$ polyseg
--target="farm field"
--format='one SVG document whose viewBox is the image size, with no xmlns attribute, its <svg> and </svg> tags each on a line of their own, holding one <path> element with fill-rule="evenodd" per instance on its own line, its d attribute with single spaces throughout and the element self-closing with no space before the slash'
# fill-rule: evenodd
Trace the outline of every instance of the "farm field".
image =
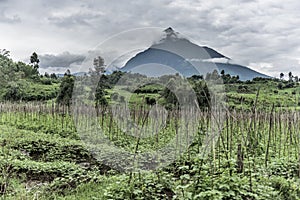
<svg viewBox="0 0 300 200">
<path fill-rule="evenodd" d="M 180 76 L 172 75 L 148 79 L 143 75 L 118 72 L 102 76 L 93 92 L 89 85 L 74 84 L 75 80 L 84 82 L 88 75 L 76 77 L 67 71 L 63 77 L 57 77 L 53 74 L 42 76 L 30 66 L 14 62 L 6 57 L 1 57 L 3 66 L 0 70 L 11 73 L 2 82 L 0 101 L 0 199 L 7 199 L 204 199 L 300 199 L 300 176 L 299 121 L 300 117 L 299 104 L 300 87 L 298 82 L 293 80 L 257 78 L 250 81 L 240 81 L 235 76 L 214 74 L 215 78 L 220 81 L 209 91 L 206 78 L 195 76 L 190 77 L 181 82 Z M 221 90 L 221 113 L 216 112 L 211 102 L 216 99 L 213 90 Z M 188 100 L 190 88 L 194 91 L 198 107 L 191 107 L 194 103 Z M 179 108 L 180 101 L 185 103 Z M 95 76 L 94 71 L 89 76 Z"/>
<path fill-rule="evenodd" d="M 299 120 L 300 114 L 297 109 L 282 109 L 273 107 L 264 110 L 254 109 L 249 111 L 241 110 L 228 110 L 225 115 L 224 125 L 217 140 L 211 144 L 204 155 L 201 148 L 205 141 L 205 132 L 210 129 L 211 123 L 208 111 L 202 111 L 197 133 L 190 147 L 170 164 L 153 171 L 145 171 L 125 172 L 112 165 L 105 165 L 103 161 L 95 159 L 78 134 L 71 113 L 54 112 L 50 106 L 42 106 L 11 104 L 1 104 L 0 124 L 1 134 L 0 140 L 1 148 L 1 198 L 8 199 L 272 199 L 296 199 L 300 198 L 299 128 Z M 134 153 L 138 141 L 140 151 L 158 148 L 168 142 L 174 135 L 174 124 L 170 123 L 159 137 L 139 139 L 131 137 L 115 128 L 111 128 L 109 113 L 105 115 L 103 126 L 107 128 L 106 136 L 116 145 Z M 101 115 L 98 122 L 102 121 Z"/>
<path fill-rule="evenodd" d="M 0 0 L 0 200 L 300 200 L 300 39 L 300 1 L 291 0 L 287 2 L 259 0 L 253 1 L 188 1 L 184 0 L 116 1 L 31 1 Z"/>
</svg>

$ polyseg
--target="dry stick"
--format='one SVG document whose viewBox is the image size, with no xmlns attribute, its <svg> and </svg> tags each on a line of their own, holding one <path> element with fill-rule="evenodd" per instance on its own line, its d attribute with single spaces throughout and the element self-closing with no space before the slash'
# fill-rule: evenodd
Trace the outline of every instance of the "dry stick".
<svg viewBox="0 0 300 200">
<path fill-rule="evenodd" d="M 300 152 L 298 148 L 298 158 L 299 162 L 298 160 L 299 164 L 298 173 L 298 177 L 300 177 Z M 299 118 L 299 112 L 297 116 L 297 121 L 300 121 L 298 120 Z M 298 147 L 299 149 L 299 145 L 295 145 Z M 298 141 L 299 139 L 299 134 L 298 136 Z M 298 129 L 297 128 L 297 130 L 298 130 Z"/>
<path fill-rule="evenodd" d="M 297 138 L 295 136 L 296 125 L 295 124 L 295 120 L 294 120 L 296 116 L 295 117 L 295 113 L 293 110 L 292 115 L 293 116 L 291 120 L 292 120 L 292 131 L 293 129 L 292 134 L 292 135 L 294 142 L 293 141 L 294 146 L 293 144 L 294 150 L 294 155 L 295 159 L 298 159 L 297 152 L 298 152 L 297 145 Z"/>
<path fill-rule="evenodd" d="M 288 126 L 289 140 L 290 144 L 289 144 L 291 147 L 292 143 L 292 135 L 291 128 L 292 124 L 291 123 L 290 110 L 289 113 L 287 120 L 288 118 Z M 288 161 L 290 161 L 290 148 L 288 148 Z"/>
<path fill-rule="evenodd" d="M 252 116 L 250 119 L 251 120 L 249 130 L 248 128 L 249 132 L 248 130 L 248 136 L 250 135 L 251 127 L 252 127 L 252 123 L 255 123 L 255 116 L 257 103 L 259 95 L 260 88 L 258 88 L 254 104 L 252 108 Z M 252 173 L 251 169 L 250 158 L 248 154 L 249 152 L 247 152 L 247 158 L 249 162 L 249 180 L 250 190 L 252 193 Z M 251 154 L 252 148 L 252 137 L 250 140 L 251 145 L 250 143 L 250 152 Z M 254 120 L 252 120 L 252 118 L 253 116 L 254 118 Z"/>
<path fill-rule="evenodd" d="M 218 155 L 219 169 L 220 171 L 221 160 L 219 159 L 221 159 L 220 155 L 221 147 L 221 141 L 222 143 L 223 149 L 225 150 L 227 149 L 226 153 L 225 154 L 225 155 L 227 162 L 228 169 L 229 167 L 230 169 L 230 165 L 228 153 L 228 137 L 229 137 L 228 134 L 228 114 L 226 111 L 226 129 L 227 145 L 225 145 L 225 139 L 223 135 L 222 134 L 223 131 L 220 131 L 220 138 L 218 138 L 218 151 L 219 149 Z"/>
<path fill-rule="evenodd" d="M 281 118 L 282 116 L 281 111 L 281 107 L 278 115 L 279 132 L 279 148 L 278 146 L 279 152 L 278 150 L 279 159 L 281 156 L 281 150 L 282 146 L 281 148 L 282 142 L 282 125 Z"/>
<path fill-rule="evenodd" d="M 269 150 L 271 138 L 272 129 L 273 121 L 273 116 L 274 106 L 274 102 L 272 108 L 270 115 L 269 122 L 269 130 L 268 139 L 266 151 L 265 158 L 265 166 L 267 169 L 268 158 L 269 154 Z"/>
<path fill-rule="evenodd" d="M 242 149 L 242 145 L 240 144 L 238 144 L 237 157 L 237 173 L 242 173 L 243 171 L 243 170 L 244 162 L 243 164 L 244 157 Z"/>
<path fill-rule="evenodd" d="M 233 148 L 233 132 L 234 120 L 233 116 L 230 116 L 230 121 L 231 119 L 230 126 L 230 139 L 229 148 L 230 158 L 232 157 L 233 153 L 232 154 Z M 235 115 L 236 113 L 234 109 Z M 232 174 L 232 169 L 231 172 Z"/>
<path fill-rule="evenodd" d="M 283 132 L 284 136 L 283 134 L 284 139 L 283 137 L 284 142 L 283 147 L 283 157 L 285 157 L 286 153 L 286 143 L 288 139 L 287 136 L 286 131 L 286 127 L 287 119 L 285 115 L 284 116 L 284 117 L 282 121 L 283 125 L 282 123 L 283 127 Z"/>
<path fill-rule="evenodd" d="M 226 138 L 227 146 L 226 144 L 227 155 L 229 151 L 229 123 L 228 116 L 229 118 L 228 114 L 228 110 L 226 113 Z"/>
<path fill-rule="evenodd" d="M 134 160 L 136 157 L 137 153 L 140 141 L 140 137 L 141 139 L 140 134 L 142 133 L 139 133 L 136 145 L 135 149 Z M 149 115 L 149 111 L 147 111 L 146 115 L 142 121 L 142 128 L 144 125 L 146 120 Z"/>
<path fill-rule="evenodd" d="M 277 153 L 277 133 L 278 129 L 277 122 L 278 112 L 277 114 L 275 110 L 274 119 L 274 136 L 273 140 L 274 148 L 274 153 L 275 157 Z"/>
<path fill-rule="evenodd" d="M 295 155 L 295 159 L 298 159 L 299 149 L 298 140 L 297 135 L 295 130 L 298 130 L 298 123 L 296 123 L 298 118 L 296 117 L 298 116 L 296 112 L 297 111 L 294 111 L 293 116 L 294 116 L 293 119 L 293 128 L 294 132 L 293 130 L 294 135 L 293 133 L 294 141 Z"/>
</svg>

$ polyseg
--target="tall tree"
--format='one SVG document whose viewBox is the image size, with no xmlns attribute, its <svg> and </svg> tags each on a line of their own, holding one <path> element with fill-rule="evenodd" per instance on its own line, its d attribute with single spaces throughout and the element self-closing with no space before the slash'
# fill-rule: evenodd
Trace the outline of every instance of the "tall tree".
<svg viewBox="0 0 300 200">
<path fill-rule="evenodd" d="M 99 75 L 103 74 L 105 72 L 105 68 L 104 59 L 100 56 L 96 57 L 98 58 L 94 58 L 94 63 L 93 61 L 94 69 L 96 74 Z"/>
<path fill-rule="evenodd" d="M 30 58 L 30 63 L 32 64 L 33 68 L 36 72 L 37 73 L 38 73 L 39 65 L 39 63 L 40 61 L 36 52 L 33 52 L 33 53 Z"/>
<path fill-rule="evenodd" d="M 99 105 L 104 106 L 108 105 L 108 103 L 105 96 L 106 94 L 105 88 L 106 89 L 110 88 L 109 87 L 108 83 L 108 79 L 107 76 L 103 75 L 102 75 L 97 85 L 95 93 L 95 103 L 97 108 Z"/>
<path fill-rule="evenodd" d="M 284 73 L 280 73 L 280 79 L 283 79 L 284 75 Z"/>
<path fill-rule="evenodd" d="M 66 105 L 69 106 L 71 105 L 72 95 L 74 86 L 74 82 L 75 82 L 74 76 L 72 76 L 70 70 L 67 70 L 66 73 L 65 73 L 61 83 L 59 93 L 57 98 L 57 102 L 60 104 Z"/>
<path fill-rule="evenodd" d="M 289 81 L 292 82 L 293 80 L 292 81 L 293 77 L 292 72 L 290 72 L 288 73 L 289 79 Z"/>
<path fill-rule="evenodd" d="M 109 86 L 109 85 L 107 76 L 104 74 L 105 70 L 105 64 L 104 60 L 101 56 L 97 56 L 99 57 L 94 58 L 94 63 L 93 61 L 94 69 L 92 70 L 90 70 L 90 75 L 95 77 L 91 78 L 94 80 L 97 80 L 98 82 L 93 84 L 97 84 L 95 92 L 95 105 L 97 109 L 100 106 L 104 106 L 108 105 L 108 102 L 105 97 L 106 93 L 105 89 L 111 88 Z"/>
</svg>

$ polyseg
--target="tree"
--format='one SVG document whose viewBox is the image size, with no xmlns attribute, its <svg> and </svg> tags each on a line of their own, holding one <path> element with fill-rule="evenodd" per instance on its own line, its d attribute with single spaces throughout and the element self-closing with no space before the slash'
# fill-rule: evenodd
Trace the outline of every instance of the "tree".
<svg viewBox="0 0 300 200">
<path fill-rule="evenodd" d="M 283 73 L 280 73 L 280 79 L 283 79 L 284 75 Z"/>
<path fill-rule="evenodd" d="M 57 79 L 57 77 L 55 73 L 52 73 L 50 76 L 51 79 Z"/>
<path fill-rule="evenodd" d="M 57 98 L 57 102 L 60 104 L 66 105 L 69 106 L 71 105 L 72 95 L 73 90 L 74 86 L 74 82 L 75 82 L 74 76 L 71 75 L 70 70 L 67 70 L 66 73 L 65 73 L 61 83 L 59 93 Z"/>
<path fill-rule="evenodd" d="M 30 62 L 35 72 L 35 74 L 38 74 L 39 64 L 40 61 L 36 52 L 35 52 L 31 55 L 30 60 Z"/>
<path fill-rule="evenodd" d="M 100 78 L 97 84 L 97 86 L 95 92 L 95 105 L 97 109 L 100 106 L 107 106 L 108 104 L 108 102 L 105 96 L 106 94 L 106 93 L 105 89 L 109 89 L 110 87 L 108 79 L 106 75 L 104 75 L 105 69 L 104 59 L 100 56 L 98 56 L 98 57 L 94 59 L 93 66 L 94 64 L 94 69 L 92 70 L 90 70 L 90 75 L 95 77 L 92 77 L 93 80 L 98 80 L 99 76 Z"/>
<path fill-rule="evenodd" d="M 108 89 L 109 87 L 108 83 L 107 79 L 108 80 L 107 76 L 103 75 L 102 75 L 97 85 L 95 93 L 95 99 L 96 109 L 99 105 L 103 106 L 107 106 L 108 104 L 108 102 L 105 96 L 106 94 L 105 89 Z"/>
<path fill-rule="evenodd" d="M 212 73 L 210 78 L 213 80 L 216 80 L 220 77 L 218 71 L 215 69 Z"/>
<path fill-rule="evenodd" d="M 23 72 L 23 78 L 33 78 L 33 75 L 37 75 L 36 73 L 38 72 L 34 69 L 33 68 L 31 65 L 26 64 L 22 62 L 19 62 L 15 65 L 17 65 L 19 70 Z"/>
<path fill-rule="evenodd" d="M 5 90 L 4 96 L 5 100 L 15 101 L 22 100 L 22 97 L 24 97 L 24 83 L 22 82 L 16 81 L 18 82 L 9 82 L 6 87 L 6 92 Z"/>
<path fill-rule="evenodd" d="M 291 82 L 293 78 L 292 72 L 290 72 L 288 73 L 289 79 L 290 83 Z"/>
<path fill-rule="evenodd" d="M 93 63 L 95 72 L 97 75 L 100 75 L 104 73 L 105 71 L 104 59 L 100 56 L 96 57 L 98 58 L 95 58 Z"/>
<path fill-rule="evenodd" d="M 174 93 L 176 89 L 176 83 L 174 78 L 171 78 L 168 82 L 164 90 L 163 90 L 161 95 L 165 98 L 165 102 L 166 102 L 168 108 L 172 108 L 177 105 L 179 104 L 177 103 L 179 103 L 177 98 L 175 94 Z"/>
<path fill-rule="evenodd" d="M 10 55 L 10 51 L 9 51 L 5 49 L 0 49 L 0 55 L 1 55 L 5 57 L 9 57 Z"/>
<path fill-rule="evenodd" d="M 223 69 L 220 74 L 223 76 L 225 75 L 225 71 Z"/>
<path fill-rule="evenodd" d="M 197 99 L 199 106 L 199 107 L 204 108 L 209 108 L 210 100 L 211 99 L 210 96 L 209 90 L 207 85 L 204 81 L 200 81 L 194 84 L 196 85 L 193 88 L 196 94 Z"/>
<path fill-rule="evenodd" d="M 145 100 L 147 105 L 155 105 L 156 104 L 156 100 L 155 99 L 150 97 L 146 97 Z"/>
<path fill-rule="evenodd" d="M 194 75 L 188 78 L 188 79 L 193 81 L 202 80 L 203 80 L 203 75 Z"/>
<path fill-rule="evenodd" d="M 44 77 L 49 78 L 50 78 L 50 76 L 46 71 L 44 74 Z"/>
<path fill-rule="evenodd" d="M 215 69 L 215 71 L 214 69 L 212 73 L 209 73 L 209 71 L 206 75 L 205 81 L 206 80 L 216 80 L 220 78 L 218 71 Z"/>
<path fill-rule="evenodd" d="M 71 71 L 68 69 L 67 69 L 64 75 L 65 76 L 71 76 Z"/>
</svg>

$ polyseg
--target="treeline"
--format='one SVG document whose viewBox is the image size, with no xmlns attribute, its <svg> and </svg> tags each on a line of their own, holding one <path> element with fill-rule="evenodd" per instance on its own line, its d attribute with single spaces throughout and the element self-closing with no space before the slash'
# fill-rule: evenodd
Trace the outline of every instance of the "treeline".
<svg viewBox="0 0 300 200">
<path fill-rule="evenodd" d="M 46 73 L 43 75 L 39 73 L 39 60 L 38 55 L 34 52 L 30 57 L 30 63 L 16 62 L 9 58 L 9 51 L 4 50 L 0 50 L 0 75 L 1 79 L 0 86 L 0 101 L 42 101 L 55 99 L 57 103 L 71 106 L 72 95 L 74 87 L 75 79 L 79 80 L 88 76 L 95 80 L 100 80 L 96 83 L 92 83 L 97 86 L 95 91 L 90 90 L 88 94 L 88 100 L 94 100 L 96 106 L 104 106 L 108 105 L 110 101 L 118 101 L 123 102 L 125 97 L 115 92 L 111 95 L 108 91 L 113 88 L 120 80 L 125 87 L 123 89 L 136 94 L 159 94 L 159 98 L 146 95 L 144 99 L 144 104 L 153 105 L 158 101 L 169 108 L 173 108 L 180 103 L 178 101 L 178 96 L 185 96 L 187 85 L 175 85 L 180 74 L 162 76 L 158 78 L 150 78 L 140 74 L 134 74 L 116 71 L 110 74 L 105 73 L 105 66 L 103 58 L 99 57 L 94 59 L 94 66 L 86 75 L 78 77 L 73 76 L 68 69 L 63 77 L 57 77 L 54 73 L 50 74 Z M 283 80 L 284 74 L 280 73 L 280 79 L 272 78 L 264 78 L 258 77 L 251 80 L 241 81 L 238 75 L 232 76 L 223 70 L 219 73 L 216 69 L 212 72 L 205 75 L 194 75 L 186 79 L 196 94 L 198 103 L 204 107 L 209 107 L 210 96 L 206 82 L 209 80 L 222 80 L 222 84 L 254 84 L 260 82 L 262 83 L 270 81 L 277 82 L 278 89 L 292 88 L 298 84 L 299 78 L 291 73 L 288 73 L 289 80 Z M 245 85 L 239 85 L 238 92 L 250 92 L 249 87 Z M 154 82 L 151 84 L 143 84 L 145 79 Z M 132 91 L 131 87 L 134 84 L 139 86 Z"/>
</svg>

